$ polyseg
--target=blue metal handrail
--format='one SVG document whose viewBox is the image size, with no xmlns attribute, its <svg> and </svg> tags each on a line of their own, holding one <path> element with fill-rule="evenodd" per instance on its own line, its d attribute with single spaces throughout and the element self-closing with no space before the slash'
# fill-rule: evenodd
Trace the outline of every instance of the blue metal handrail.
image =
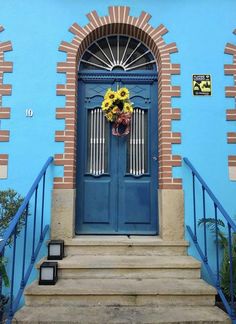
<svg viewBox="0 0 236 324">
<path fill-rule="evenodd" d="M 9 309 L 8 314 L 7 323 L 11 323 L 13 317 L 18 307 L 26 285 L 29 278 L 39 252 L 47 232 L 49 228 L 48 224 L 44 226 L 44 216 L 45 194 L 45 180 L 47 169 L 54 159 L 51 157 L 49 157 L 42 168 L 35 180 L 24 200 L 22 204 L 16 213 L 11 222 L 6 230 L 2 239 L 0 242 L 0 256 L 3 256 L 5 247 L 10 238 L 13 237 L 13 253 L 11 274 L 10 283 Z M 15 298 L 14 296 L 14 282 L 15 266 L 16 252 L 17 226 L 23 214 L 25 214 L 24 233 L 23 242 L 22 265 L 21 279 L 20 286 Z M 26 270 L 26 258 L 27 236 L 28 221 L 30 200 L 34 195 L 33 227 L 32 250 L 30 262 Z M 40 234 L 38 242 L 36 242 L 36 234 L 38 215 L 37 211 L 38 197 L 38 190 L 42 179 L 42 194 L 40 222 Z M 1 296 L 1 290 L 0 293 Z"/>
<path fill-rule="evenodd" d="M 193 205 L 193 231 L 189 225 L 186 226 L 191 238 L 193 241 L 198 252 L 209 275 L 224 305 L 226 310 L 233 321 L 236 323 L 236 317 L 234 305 L 235 301 L 236 289 L 234 279 L 236 276 L 236 269 L 233 268 L 233 243 L 232 241 L 233 235 L 236 235 L 236 224 L 229 215 L 218 200 L 204 180 L 200 175 L 191 162 L 185 157 L 183 160 L 187 166 L 191 169 L 192 175 L 192 183 Z M 217 212 L 220 212 L 227 224 L 228 232 L 228 242 L 229 264 L 230 268 L 229 273 L 230 295 L 230 301 L 228 301 L 226 297 L 224 292 L 221 287 L 220 262 L 220 256 L 219 233 L 218 222 L 220 219 Z M 208 252 L 207 231 L 206 202 L 206 192 L 211 200 L 214 206 L 214 218 L 211 218 L 215 224 L 215 236 L 216 258 L 216 275 L 209 263 Z M 197 229 L 197 214 L 196 209 L 197 205 L 196 192 L 196 184 L 195 179 L 198 180 L 202 188 L 202 192 L 203 226 L 203 238 L 204 248 L 202 249 L 199 244 L 198 234 Z"/>
</svg>

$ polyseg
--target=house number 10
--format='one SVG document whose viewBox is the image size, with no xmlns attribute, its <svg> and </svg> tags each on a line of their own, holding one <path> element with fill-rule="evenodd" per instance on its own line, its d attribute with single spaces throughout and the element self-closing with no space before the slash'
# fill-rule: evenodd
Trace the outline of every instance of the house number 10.
<svg viewBox="0 0 236 324">
<path fill-rule="evenodd" d="M 26 117 L 32 117 L 33 115 L 33 110 L 31 109 L 26 109 L 25 112 Z"/>
</svg>

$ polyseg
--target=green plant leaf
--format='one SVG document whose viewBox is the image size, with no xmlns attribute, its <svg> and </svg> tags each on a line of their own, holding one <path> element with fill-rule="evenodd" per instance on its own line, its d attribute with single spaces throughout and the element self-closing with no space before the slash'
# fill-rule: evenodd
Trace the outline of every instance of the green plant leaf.
<svg viewBox="0 0 236 324">
<path fill-rule="evenodd" d="M 13 189 L 9 189 L 4 191 L 0 191 L 0 237 L 3 237 L 6 230 L 8 228 L 16 213 L 22 204 L 25 199 Z M 0 274 L 3 282 L 6 287 L 9 287 L 10 284 L 6 269 L 6 265 L 7 261 L 6 258 L 0 256 Z M 21 230 L 24 226 L 26 217 L 28 216 L 26 210 L 24 210 L 17 224 L 16 231 L 16 236 L 20 235 Z M 13 243 L 13 234 L 5 244 L 9 246 Z"/>
<path fill-rule="evenodd" d="M 198 226 L 205 224 L 210 231 L 211 233 L 216 234 L 216 230 L 217 228 L 219 241 L 221 247 L 226 248 L 227 248 L 228 244 L 228 241 L 224 233 L 220 228 L 220 227 L 225 228 L 225 226 L 224 222 L 220 219 L 219 218 L 216 222 L 215 218 L 202 218 L 198 220 Z"/>
<path fill-rule="evenodd" d="M 202 218 L 198 220 L 198 226 L 202 224 L 206 223 L 207 226 L 211 228 L 215 228 L 214 229 L 216 228 L 216 223 L 217 225 L 218 226 L 225 227 L 225 226 L 224 222 L 220 219 L 219 218 L 216 222 L 215 218 Z"/>
<path fill-rule="evenodd" d="M 4 191 L 0 191 L 0 236 L 3 237 L 6 229 L 8 228 L 16 213 L 22 204 L 24 200 L 24 198 L 14 190 L 13 189 L 9 189 Z M 18 237 L 19 233 L 20 235 L 21 230 L 24 226 L 26 217 L 26 209 L 22 214 L 18 222 L 16 233 Z M 7 245 L 11 246 L 13 241 L 13 236 L 11 236 L 11 237 L 7 242 L 6 246 Z"/>
<path fill-rule="evenodd" d="M 9 287 L 10 285 L 9 280 L 6 269 L 4 262 L 1 261 L 2 259 L 1 257 L 0 261 L 0 274 L 2 278 L 3 282 L 6 287 Z"/>
</svg>

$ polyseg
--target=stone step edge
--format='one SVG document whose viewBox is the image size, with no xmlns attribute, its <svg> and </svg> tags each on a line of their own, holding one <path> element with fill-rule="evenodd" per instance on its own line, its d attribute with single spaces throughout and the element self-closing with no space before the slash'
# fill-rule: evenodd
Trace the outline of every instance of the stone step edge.
<svg viewBox="0 0 236 324">
<path fill-rule="evenodd" d="M 64 240 L 65 247 L 76 246 L 87 246 L 85 247 L 94 246 L 110 246 L 108 247 L 117 246 L 147 246 L 176 247 L 187 247 L 189 246 L 189 242 L 185 240 L 177 241 L 167 241 L 160 239 L 136 239 L 138 238 L 132 239 L 122 239 L 110 238 L 106 239 L 96 238 L 97 239 L 88 237 L 86 238 L 82 237 L 84 238 L 74 238 L 66 240 Z"/>
<path fill-rule="evenodd" d="M 117 307 L 109 306 L 75 306 L 77 307 L 69 306 L 36 306 L 38 307 L 30 306 L 26 306 L 16 313 L 12 323 L 32 323 L 33 320 L 37 320 L 41 323 L 46 322 L 46 323 L 54 321 L 53 323 L 64 321 L 64 323 L 78 323 L 78 320 L 82 320 L 81 323 L 93 323 L 96 318 L 96 323 L 111 323 L 115 319 L 117 324 L 117 318 L 126 319 L 129 324 L 132 315 L 133 319 L 137 319 L 143 323 L 160 323 L 187 323 L 212 323 L 217 323 L 230 324 L 231 322 L 227 315 L 217 307 L 213 306 L 178 306 L 166 307 L 162 306 L 158 307 L 128 306 Z M 150 322 L 150 314 L 152 318 Z M 66 317 L 63 320 L 62 316 Z M 99 316 L 103 317 L 100 320 Z M 153 317 L 155 318 L 153 322 Z"/>
<path fill-rule="evenodd" d="M 217 294 L 216 288 L 208 284 L 201 279 L 171 279 L 171 281 L 179 284 L 182 282 L 189 282 L 190 290 L 186 290 L 186 286 L 182 287 L 182 285 L 174 289 L 170 286 L 168 291 L 165 288 L 169 285 L 166 284 L 164 290 L 161 286 L 152 291 L 143 290 L 143 287 L 129 287 L 128 285 L 130 282 L 134 284 L 141 281 L 143 285 L 145 285 L 145 281 L 151 283 L 160 281 L 162 285 L 163 279 L 109 279 L 99 279 L 99 285 L 101 285 L 97 290 L 92 289 L 94 283 L 98 279 L 60 279 L 56 284 L 56 286 L 42 286 L 38 285 L 38 281 L 36 280 L 25 289 L 25 296 L 43 296 L 47 295 L 68 296 L 72 295 L 101 296 L 101 295 L 106 296 L 110 295 L 117 296 L 127 296 L 131 295 L 144 296 L 157 296 L 155 295 L 164 296 L 213 296 Z M 127 291 L 116 291 L 115 286 L 117 285 L 121 285 L 122 282 Z M 89 287 L 83 288 L 78 284 L 82 281 L 87 283 Z M 110 287 L 106 286 L 104 288 L 103 282 L 114 284 Z M 195 284 L 200 283 L 193 288 L 191 284 Z M 75 287 L 79 287 L 77 292 Z M 168 282 L 167 277 L 164 281 Z M 65 289 L 65 284 L 68 286 Z"/>
<path fill-rule="evenodd" d="M 185 270 L 190 269 L 194 270 L 195 269 L 199 270 L 201 267 L 201 262 L 197 260 L 192 260 L 188 263 L 182 263 L 177 261 L 176 263 L 168 263 L 168 261 L 164 262 L 160 262 L 160 264 L 141 264 L 139 265 L 135 264 L 131 264 L 125 265 L 125 262 L 121 265 L 116 264 L 104 265 L 94 262 L 93 266 L 91 263 L 87 265 L 82 263 L 82 265 L 78 262 L 73 261 L 75 260 L 68 261 L 67 257 L 61 260 L 55 260 L 58 264 L 58 269 L 98 269 L 126 269 L 158 269 Z M 36 264 L 36 268 L 39 269 L 41 264 L 46 261 L 48 261 L 46 256 Z M 90 259 L 91 258 L 95 257 L 95 261 L 103 258 L 105 256 L 89 255 Z M 129 259 L 135 258 L 138 256 L 129 256 Z M 80 256 L 79 258 L 83 258 L 85 256 Z M 105 258 L 109 258 L 106 255 Z M 160 259 L 163 257 L 161 255 Z M 181 256 L 178 258 L 181 259 Z M 151 257 L 146 257 L 149 258 Z"/>
</svg>

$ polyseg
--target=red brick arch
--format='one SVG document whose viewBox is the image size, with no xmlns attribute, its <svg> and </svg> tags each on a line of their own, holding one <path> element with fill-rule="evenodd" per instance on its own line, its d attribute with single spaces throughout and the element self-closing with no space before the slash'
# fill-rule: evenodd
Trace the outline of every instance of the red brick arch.
<svg viewBox="0 0 236 324">
<path fill-rule="evenodd" d="M 119 34 L 123 34 L 134 37 L 138 39 L 151 49 L 157 61 L 158 67 L 158 116 L 159 152 L 159 189 L 182 189 L 182 180 L 173 178 L 172 173 L 172 168 L 181 165 L 181 157 L 177 155 L 172 155 L 172 144 L 178 144 L 181 140 L 181 134 L 178 132 L 172 132 L 171 121 L 180 119 L 180 109 L 171 107 L 171 98 L 180 96 L 180 87 L 171 85 L 171 75 L 180 74 L 180 65 L 171 63 L 170 54 L 178 51 L 175 43 L 166 44 L 163 37 L 168 31 L 165 26 L 161 25 L 155 28 L 148 23 L 151 17 L 151 15 L 143 11 L 139 17 L 134 17 L 129 15 L 130 11 L 130 7 L 114 6 L 109 8 L 109 16 L 100 17 L 95 10 L 87 15 L 89 22 L 86 26 L 82 27 L 75 23 L 69 29 L 74 35 L 73 41 L 69 42 L 62 41 L 59 50 L 65 52 L 67 56 L 66 62 L 59 62 L 57 66 L 57 72 L 66 74 L 66 84 L 57 84 L 57 95 L 61 95 L 65 96 L 65 107 L 56 109 L 56 119 L 65 119 L 65 129 L 56 131 L 55 140 L 59 142 L 64 142 L 64 152 L 60 154 L 55 154 L 55 164 L 64 166 L 64 176 L 55 178 L 54 181 L 54 188 L 59 189 L 71 189 L 75 188 L 76 170 L 76 156 L 77 92 L 77 74 L 78 62 L 85 49 L 95 40 L 106 35 Z"/>
<path fill-rule="evenodd" d="M 12 72 L 12 62 L 9 62 L 5 61 L 4 57 L 4 53 L 12 50 L 12 46 L 10 41 L 1 42 L 0 40 L 0 120 L 3 119 L 9 119 L 10 117 L 10 108 L 8 107 L 4 107 L 2 106 L 3 102 L 2 100 L 4 95 L 11 95 L 11 91 L 12 89 L 11 85 L 3 83 L 3 79 L 4 73 L 8 72 Z M 6 130 L 0 129 L 0 142 L 8 142 L 10 134 L 9 130 Z M 0 166 L 3 165 L 7 165 L 8 163 L 8 155 L 3 153 L 0 150 Z M 0 25 L 0 33 L 4 30 L 3 26 Z"/>
</svg>

